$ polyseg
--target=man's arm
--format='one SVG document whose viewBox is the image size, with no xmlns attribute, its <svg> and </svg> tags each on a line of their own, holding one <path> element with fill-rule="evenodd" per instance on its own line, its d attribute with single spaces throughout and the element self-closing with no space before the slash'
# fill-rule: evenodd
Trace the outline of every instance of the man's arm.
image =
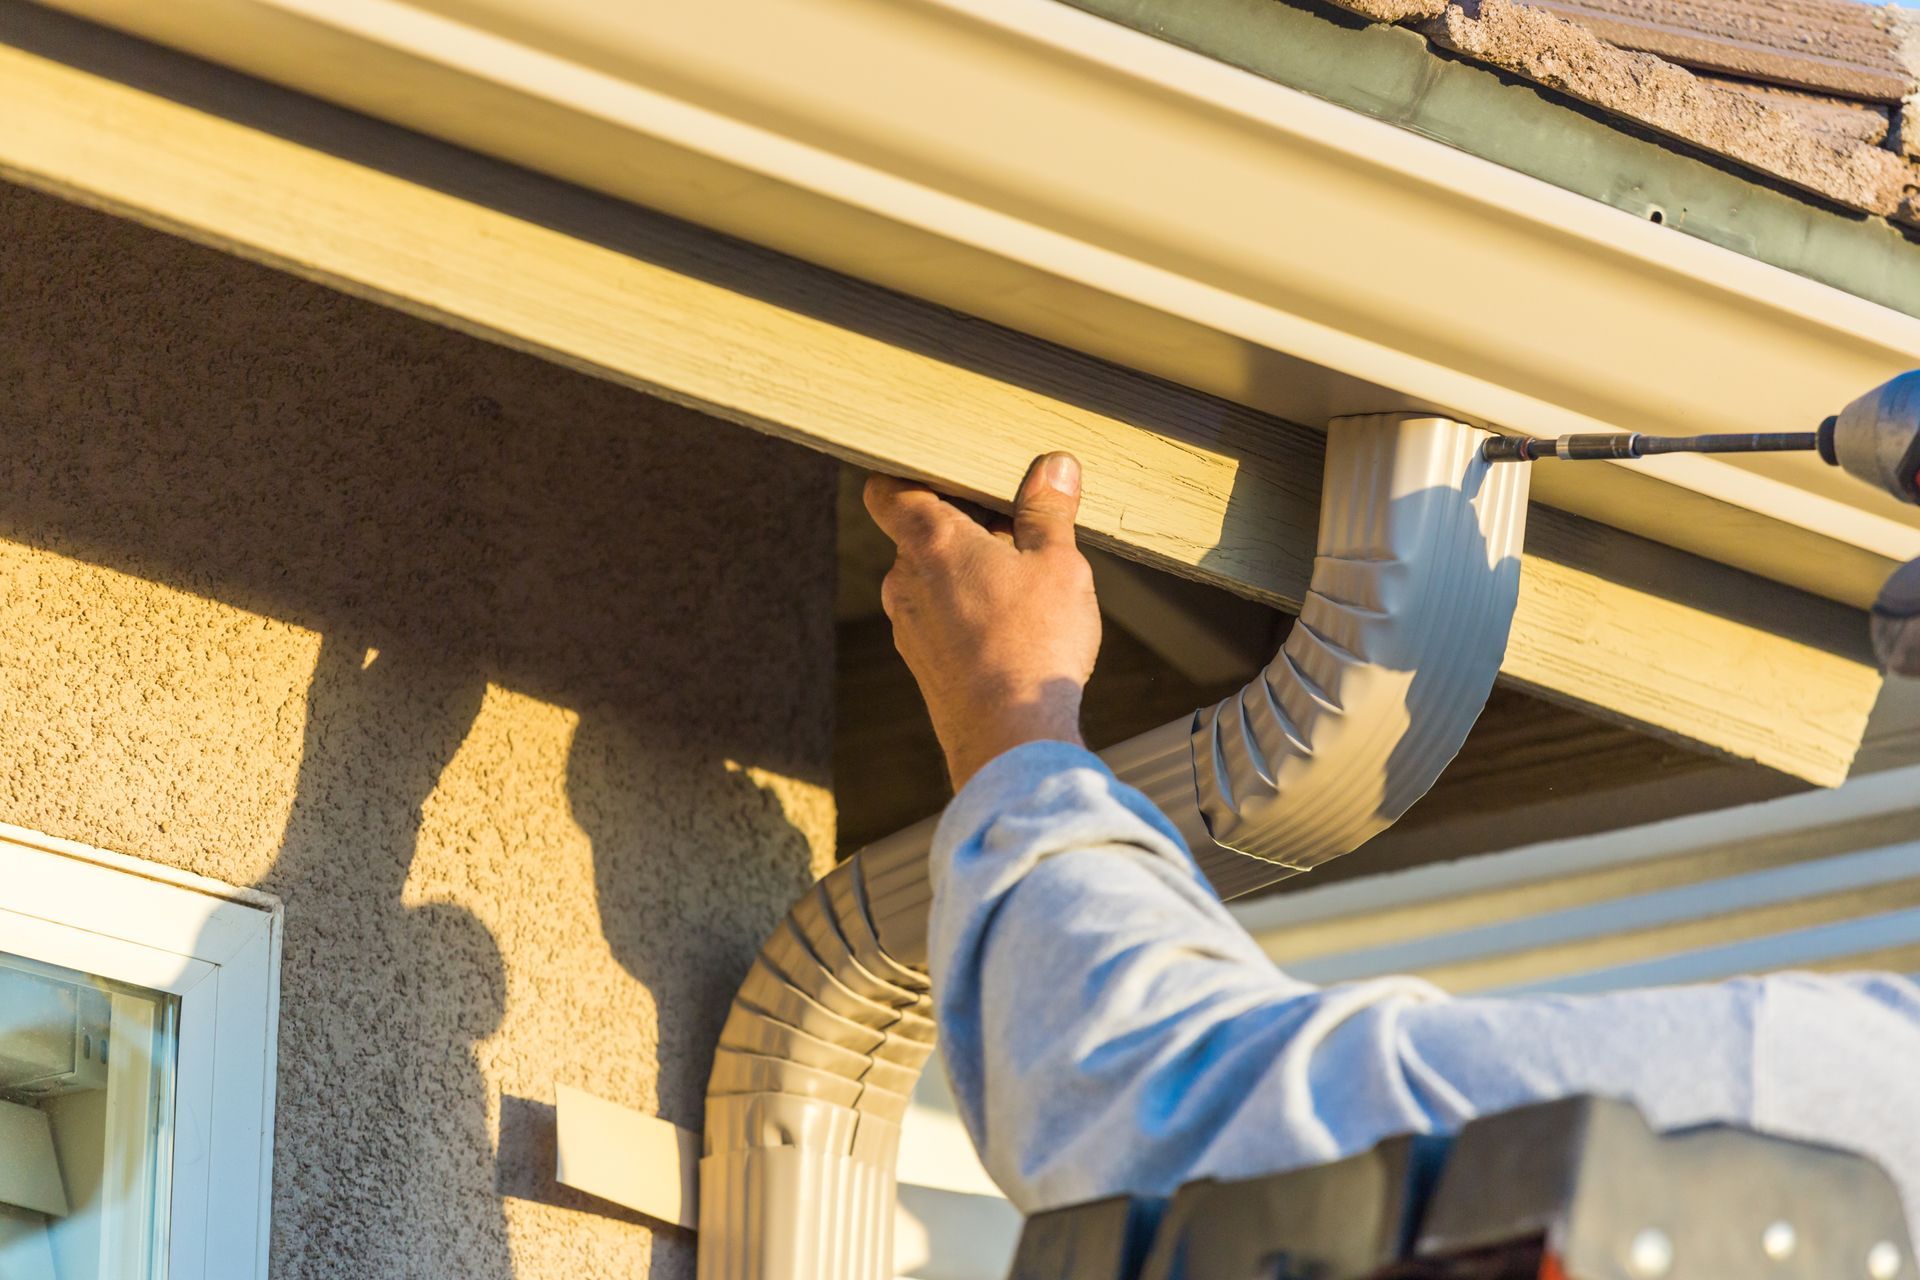
<svg viewBox="0 0 1920 1280">
<path fill-rule="evenodd" d="M 995 1181 L 1026 1212 L 1123 1192 L 1164 1193 L 1197 1176 L 1241 1177 L 1341 1157 L 1397 1132 L 1448 1132 L 1472 1116 L 1575 1093 L 1630 1097 L 1660 1128 L 1727 1119 L 1876 1155 L 1902 1181 L 1911 1216 L 1920 1206 L 1920 994 L 1907 979 L 1790 977 L 1576 999 L 1454 1000 L 1418 979 L 1389 978 L 1318 989 L 1277 971 L 1206 887 L 1163 818 L 1083 750 L 1037 743 L 1007 754 L 983 768 L 948 810 L 936 840 L 932 961 L 944 1052 L 963 1116 Z"/>
<path fill-rule="evenodd" d="M 1865 1151 L 1891 1168 L 1920 1218 L 1920 991 L 1907 979 L 1794 977 L 1590 998 L 1456 1001 L 1408 977 L 1318 989 L 1275 970 L 1212 894 L 1164 817 L 1079 745 L 1078 703 L 1099 639 L 1090 577 L 1071 539 L 1079 472 L 1053 455 L 1038 461 L 1022 487 L 1013 521 L 982 526 L 923 487 L 876 479 L 868 506 L 901 550 L 884 595 L 899 646 L 925 693 L 959 793 L 934 840 L 931 958 L 944 1049 L 963 1116 L 992 1175 L 1024 1211 L 1124 1192 L 1165 1192 L 1194 1177 L 1248 1175 L 1352 1154 L 1395 1132 L 1449 1130 L 1473 1115 L 1581 1092 L 1629 1097 L 1662 1127 L 1722 1118 Z"/>
</svg>

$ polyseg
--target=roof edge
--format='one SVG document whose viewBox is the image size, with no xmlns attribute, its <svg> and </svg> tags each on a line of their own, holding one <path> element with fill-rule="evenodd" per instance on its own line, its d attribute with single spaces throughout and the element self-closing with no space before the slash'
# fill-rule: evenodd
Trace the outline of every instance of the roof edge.
<svg viewBox="0 0 1920 1280">
<path fill-rule="evenodd" d="M 1371 21 L 1411 26 L 1438 46 L 1492 68 L 1553 89 L 1613 115 L 1744 166 L 1846 208 L 1920 227 L 1920 171 L 1894 150 L 1863 144 L 1845 144 L 1750 96 L 1726 90 L 1661 56 L 1619 47 L 1587 27 L 1545 7 L 1508 0 L 1332 0 L 1342 8 Z M 1889 79 L 1877 89 L 1895 102 L 1912 91 L 1911 82 L 1899 86 Z"/>
<path fill-rule="evenodd" d="M 1187 0 L 1176 6 L 1157 0 L 1065 0 L 1074 6 L 1202 54 L 1745 256 L 1907 314 L 1920 315 L 1920 227 L 1869 214 L 1650 126 L 1606 112 L 1574 95 L 1448 49 L 1423 35 L 1424 15 L 1445 14 L 1449 0 Z M 1904 134 L 1920 149 L 1920 99 L 1914 99 Z M 1920 17 L 1916 14 L 1912 58 L 1920 66 Z"/>
</svg>

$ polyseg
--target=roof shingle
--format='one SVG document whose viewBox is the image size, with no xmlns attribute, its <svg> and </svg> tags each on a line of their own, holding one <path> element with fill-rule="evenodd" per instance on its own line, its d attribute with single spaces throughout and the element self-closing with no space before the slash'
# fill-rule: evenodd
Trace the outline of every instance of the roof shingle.
<svg viewBox="0 0 1920 1280">
<path fill-rule="evenodd" d="M 1689 68 L 1884 103 L 1899 103 L 1912 89 L 1912 76 L 1899 59 L 1896 39 L 1876 9 L 1855 0 L 1531 0 L 1537 6 L 1563 15 L 1622 48 L 1652 53 Z"/>
<path fill-rule="evenodd" d="M 1920 98 L 1915 95 L 1915 60 L 1920 57 L 1920 16 L 1850 0 L 1335 0 L 1344 7 L 1377 21 L 1409 24 L 1454 53 L 1566 94 L 1614 116 L 1732 161 L 1844 207 L 1920 225 L 1920 163 Z M 1765 62 L 1771 72 L 1733 69 Z M 1640 48 L 1666 41 L 1669 53 Z M 1845 78 L 1849 92 L 1829 87 Z"/>
</svg>

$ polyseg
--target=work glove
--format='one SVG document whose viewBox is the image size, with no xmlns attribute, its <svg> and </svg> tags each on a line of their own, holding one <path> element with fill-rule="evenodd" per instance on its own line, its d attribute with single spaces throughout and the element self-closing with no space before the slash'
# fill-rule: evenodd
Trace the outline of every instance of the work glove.
<svg viewBox="0 0 1920 1280">
<path fill-rule="evenodd" d="M 1888 673 L 1920 678 L 1920 560 L 1915 560 L 1896 572 L 1886 584 L 1873 610 L 1871 624 L 1873 643 L 1881 665 Z"/>
</svg>

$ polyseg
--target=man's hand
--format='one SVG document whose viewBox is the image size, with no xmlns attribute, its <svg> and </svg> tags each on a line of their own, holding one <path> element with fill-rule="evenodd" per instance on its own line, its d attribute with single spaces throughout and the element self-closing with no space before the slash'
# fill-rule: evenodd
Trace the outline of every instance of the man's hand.
<svg viewBox="0 0 1920 1280">
<path fill-rule="evenodd" d="M 1080 500 L 1080 466 L 1070 454 L 1052 453 L 1036 459 L 1020 487 L 1012 520 L 996 517 L 984 527 L 958 506 L 919 484 L 877 475 L 867 481 L 864 502 L 878 525 L 897 545 L 896 561 L 883 583 L 882 602 L 893 624 L 895 643 L 921 688 L 956 791 L 994 757 L 1024 743 L 1048 739 L 1080 744 L 1079 718 L 1083 688 L 1092 671 L 1100 644 L 1100 624 L 1090 566 L 1075 545 L 1074 523 Z"/>
</svg>

